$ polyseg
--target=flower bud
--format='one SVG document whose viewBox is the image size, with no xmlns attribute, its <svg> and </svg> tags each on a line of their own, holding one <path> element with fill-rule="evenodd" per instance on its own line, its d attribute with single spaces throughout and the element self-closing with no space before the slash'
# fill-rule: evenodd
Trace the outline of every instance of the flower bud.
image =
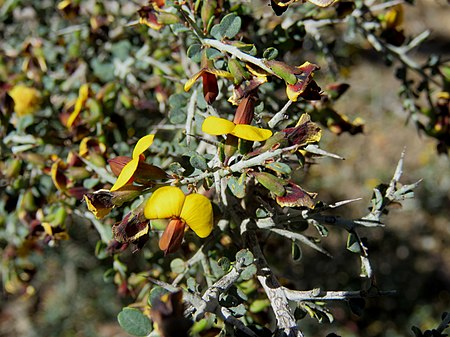
<svg viewBox="0 0 450 337">
<path fill-rule="evenodd" d="M 159 248 L 164 251 L 164 255 L 177 251 L 180 247 L 183 240 L 185 230 L 186 226 L 185 222 L 177 218 L 175 218 L 170 220 L 159 241 Z"/>
<path fill-rule="evenodd" d="M 237 109 L 235 115 L 233 122 L 236 124 L 246 124 L 250 125 L 253 119 L 254 115 L 254 109 L 255 105 L 256 97 L 252 95 L 251 95 L 244 97 L 239 104 Z"/>
<path fill-rule="evenodd" d="M 204 72 L 202 75 L 203 89 L 204 99 L 205 97 L 206 102 L 210 105 L 214 102 L 217 96 L 219 91 L 218 86 L 217 79 L 215 75 L 208 72 Z"/>
</svg>

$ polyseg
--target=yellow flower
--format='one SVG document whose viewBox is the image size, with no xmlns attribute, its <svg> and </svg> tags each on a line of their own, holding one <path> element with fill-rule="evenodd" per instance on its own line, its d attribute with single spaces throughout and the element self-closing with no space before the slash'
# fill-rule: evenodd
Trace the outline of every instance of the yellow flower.
<svg viewBox="0 0 450 337">
<path fill-rule="evenodd" d="M 15 105 L 14 104 L 15 110 L 18 116 L 22 116 L 34 113 L 39 108 L 40 100 L 40 94 L 38 90 L 21 85 L 16 85 L 9 91 L 9 95 L 13 98 Z"/>
<path fill-rule="evenodd" d="M 250 125 L 244 124 L 236 124 L 232 122 L 225 119 L 213 116 L 208 116 L 204 121 L 202 125 L 202 131 L 208 134 L 215 135 L 221 135 L 230 134 L 242 139 L 246 140 L 255 141 L 263 141 L 267 139 L 272 135 L 272 131 L 265 129 L 255 127 Z"/>
<path fill-rule="evenodd" d="M 90 94 L 90 89 L 89 84 L 83 84 L 80 88 L 78 97 L 75 103 L 74 109 L 69 118 L 67 122 L 67 127 L 72 127 L 72 126 L 79 115 L 81 111 L 88 99 Z"/>
<path fill-rule="evenodd" d="M 187 93 L 194 84 L 198 78 L 202 77 L 204 98 L 208 104 L 212 104 L 215 100 L 219 92 L 217 81 L 217 76 L 224 77 L 232 80 L 233 76 L 228 72 L 223 70 L 219 70 L 212 67 L 205 66 L 198 72 L 188 79 L 184 86 L 184 89 Z"/>
<path fill-rule="evenodd" d="M 176 251 L 181 244 L 186 226 L 192 229 L 199 237 L 204 238 L 211 234 L 213 223 L 213 215 L 212 206 L 210 200 L 202 195 L 195 193 L 185 196 L 180 188 L 172 186 L 167 186 L 159 188 L 155 191 L 145 205 L 144 214 L 147 219 L 168 219 L 170 220 L 159 242 L 159 246 L 166 254 Z"/>
<path fill-rule="evenodd" d="M 141 138 L 137 143 L 133 151 L 132 158 L 123 168 L 120 173 L 115 184 L 111 187 L 110 191 L 114 191 L 122 187 L 128 183 L 133 176 L 138 166 L 141 156 L 146 149 L 153 143 L 154 135 L 150 134 Z"/>
</svg>

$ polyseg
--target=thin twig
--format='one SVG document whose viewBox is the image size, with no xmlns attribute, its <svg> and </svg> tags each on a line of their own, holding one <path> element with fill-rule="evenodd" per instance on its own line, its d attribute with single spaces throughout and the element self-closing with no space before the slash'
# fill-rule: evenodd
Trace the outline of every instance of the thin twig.
<svg viewBox="0 0 450 337">
<path fill-rule="evenodd" d="M 223 52 L 226 52 L 232 55 L 241 60 L 255 65 L 259 67 L 269 73 L 278 77 L 280 77 L 274 73 L 271 68 L 266 65 L 261 59 L 257 58 L 243 52 L 236 47 L 222 42 L 214 39 L 203 39 L 202 42 L 204 45 L 212 47 L 217 49 Z"/>
<path fill-rule="evenodd" d="M 285 294 L 279 282 L 268 265 L 259 245 L 255 232 L 251 230 L 247 230 L 247 226 L 251 220 L 245 219 L 241 224 L 241 232 L 245 237 L 247 244 L 254 255 L 256 259 L 255 263 L 257 267 L 257 277 L 265 292 L 271 304 L 277 323 L 277 328 L 287 336 L 303 337 L 303 333 L 299 330 Z"/>
<path fill-rule="evenodd" d="M 191 134 L 192 127 L 194 118 L 196 105 L 197 101 L 197 89 L 194 89 L 190 98 L 187 108 L 187 116 L 185 125 L 186 139 L 186 144 L 189 145 L 192 137 Z"/>
<path fill-rule="evenodd" d="M 284 291 L 287 298 L 292 301 L 325 301 L 346 300 L 354 298 L 370 298 L 382 296 L 389 296 L 396 295 L 397 292 L 395 290 L 371 292 L 363 291 L 323 291 L 319 289 L 315 289 L 307 291 L 302 291 L 292 290 L 285 287 L 281 287 Z"/>
<path fill-rule="evenodd" d="M 288 115 L 286 113 L 287 110 L 293 102 L 294 101 L 288 100 L 281 110 L 278 112 L 272 117 L 268 123 L 268 126 L 273 129 L 277 124 L 283 120 L 287 119 Z"/>
</svg>

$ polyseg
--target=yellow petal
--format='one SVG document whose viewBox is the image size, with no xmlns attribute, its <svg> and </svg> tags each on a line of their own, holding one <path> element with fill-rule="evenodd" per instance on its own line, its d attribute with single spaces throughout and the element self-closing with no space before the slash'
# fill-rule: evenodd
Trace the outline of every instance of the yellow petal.
<svg viewBox="0 0 450 337">
<path fill-rule="evenodd" d="M 115 183 L 111 188 L 110 191 L 114 191 L 122 187 L 127 184 L 129 180 L 133 177 L 134 173 L 136 170 L 139 162 L 139 158 L 135 158 L 130 161 L 124 166 L 119 175 Z"/>
<path fill-rule="evenodd" d="M 206 71 L 217 76 L 222 77 L 229 79 L 233 79 L 233 75 L 229 72 L 223 70 L 219 70 L 214 68 L 210 68 L 206 70 Z"/>
<path fill-rule="evenodd" d="M 96 207 L 92 202 L 87 195 L 84 195 L 84 199 L 86 203 L 88 210 L 92 212 L 96 218 L 97 219 L 101 219 L 103 218 L 110 213 L 113 207 L 107 208 L 100 207 Z"/>
<path fill-rule="evenodd" d="M 236 125 L 232 122 L 225 119 L 213 116 L 210 116 L 205 119 L 202 125 L 202 131 L 208 134 L 215 135 L 222 135 L 230 133 L 235 127 Z"/>
<path fill-rule="evenodd" d="M 140 154 L 142 154 L 153 142 L 154 136 L 152 133 L 141 138 L 137 143 L 134 148 L 132 156 L 133 159 L 139 159 Z"/>
<path fill-rule="evenodd" d="M 185 84 L 184 87 L 184 89 L 186 92 L 190 90 L 190 89 L 200 76 L 203 74 L 204 70 L 203 68 L 202 70 L 201 70 L 195 74 L 190 78 L 188 80 Z"/>
<path fill-rule="evenodd" d="M 88 144 L 89 140 L 93 139 L 91 138 L 93 137 L 84 137 L 81 141 L 79 147 L 79 156 L 83 157 L 87 155 L 89 153 Z"/>
<path fill-rule="evenodd" d="M 233 131 L 232 130 L 231 134 L 242 139 L 254 141 L 262 141 L 266 140 L 271 137 L 272 133 L 272 131 L 265 129 L 255 127 L 250 125 L 242 124 L 237 124 Z"/>
<path fill-rule="evenodd" d="M 76 101 L 74 109 L 69 118 L 67 122 L 67 127 L 71 127 L 74 122 L 78 116 L 83 106 L 87 100 L 89 95 L 89 84 L 83 84 L 80 88 L 78 97 Z"/>
<path fill-rule="evenodd" d="M 144 214 L 147 219 L 162 219 L 180 216 L 185 199 L 185 195 L 179 188 L 172 186 L 166 186 L 158 189 L 154 192 L 145 205 Z"/>
<path fill-rule="evenodd" d="M 186 223 L 198 236 L 202 238 L 207 237 L 211 233 L 213 224 L 213 212 L 211 203 L 209 199 L 202 195 L 194 193 L 187 196 L 185 198 L 184 204 L 180 216 Z"/>
<path fill-rule="evenodd" d="M 27 87 L 22 85 L 17 85 L 9 91 L 9 95 L 13 98 L 14 102 L 14 109 L 18 116 L 23 116 L 28 114 L 32 114 L 34 112 L 39 109 L 40 99 L 40 94 L 36 89 Z"/>
<path fill-rule="evenodd" d="M 295 87 L 290 85 L 287 85 L 286 88 L 286 92 L 287 96 L 291 101 L 295 102 L 297 101 L 299 96 L 302 93 L 300 92 L 295 90 Z"/>
</svg>

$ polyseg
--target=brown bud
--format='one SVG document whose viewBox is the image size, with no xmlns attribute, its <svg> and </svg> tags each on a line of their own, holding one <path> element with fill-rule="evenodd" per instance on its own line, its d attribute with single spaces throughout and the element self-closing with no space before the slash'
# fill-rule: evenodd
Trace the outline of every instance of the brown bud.
<svg viewBox="0 0 450 337">
<path fill-rule="evenodd" d="M 256 99 L 257 98 L 252 95 L 251 95 L 244 97 L 239 104 L 237 109 L 236 110 L 235 116 L 233 122 L 236 124 L 251 124 L 252 121 L 254 116 L 254 110 Z"/>
<path fill-rule="evenodd" d="M 163 250 L 165 255 L 177 251 L 180 247 L 183 240 L 186 224 L 182 220 L 175 218 L 176 219 L 171 219 L 163 233 L 160 239 L 159 244 L 160 249 Z"/>
<path fill-rule="evenodd" d="M 205 71 L 202 75 L 203 87 L 203 91 L 204 97 L 207 103 L 210 105 L 214 102 L 217 96 L 219 91 L 218 86 L 217 79 L 215 75 Z"/>
</svg>

